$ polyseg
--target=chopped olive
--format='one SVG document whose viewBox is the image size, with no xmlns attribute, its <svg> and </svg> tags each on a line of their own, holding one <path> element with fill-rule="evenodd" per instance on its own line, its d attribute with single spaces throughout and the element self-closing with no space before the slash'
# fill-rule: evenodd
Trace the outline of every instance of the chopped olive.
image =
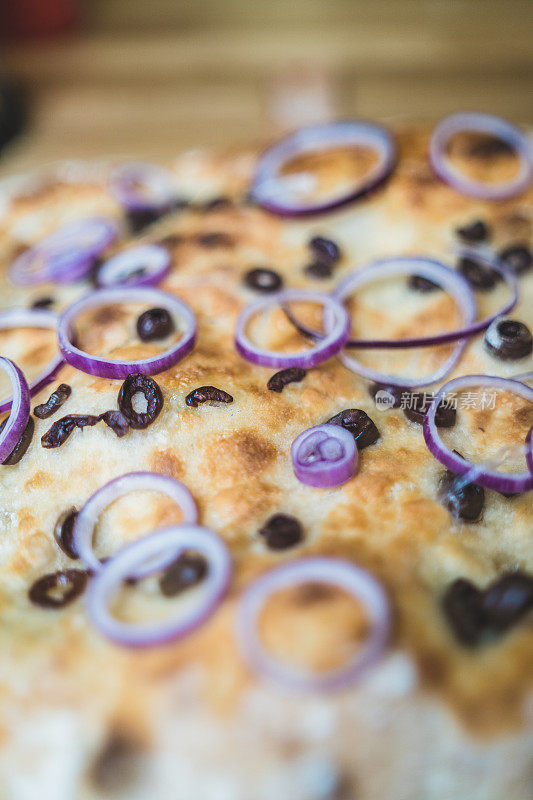
<svg viewBox="0 0 533 800">
<path fill-rule="evenodd" d="M 32 302 L 31 307 L 33 309 L 46 309 L 53 305 L 54 301 L 53 297 L 44 296 L 36 299 Z"/>
<path fill-rule="evenodd" d="M 33 412 L 36 417 L 40 419 L 44 419 L 49 417 L 55 413 L 64 403 L 70 396 L 72 391 L 69 385 L 62 383 L 52 393 L 46 402 L 35 407 Z"/>
<path fill-rule="evenodd" d="M 315 236 L 309 242 L 309 246 L 313 254 L 315 261 L 319 262 L 325 265 L 332 266 L 338 262 L 341 256 L 341 251 L 338 245 L 333 241 L 321 236 Z"/>
<path fill-rule="evenodd" d="M 370 395 L 375 401 L 377 406 L 382 410 L 385 408 L 400 408 L 402 401 L 402 395 L 409 389 L 401 387 L 384 385 L 377 383 L 371 383 L 368 390 Z"/>
<path fill-rule="evenodd" d="M 418 291 L 422 293 L 429 293 L 437 290 L 441 290 L 442 287 L 430 280 L 420 275 L 411 275 L 408 281 L 408 288 Z"/>
<path fill-rule="evenodd" d="M 212 402 L 233 403 L 233 397 L 225 391 L 212 386 L 202 386 L 190 392 L 186 397 L 185 401 L 188 406 L 193 407 L 197 407 L 199 403 Z"/>
<path fill-rule="evenodd" d="M 73 544 L 73 536 L 74 526 L 78 513 L 76 507 L 71 507 L 61 514 L 56 523 L 54 530 L 54 537 L 61 550 L 71 559 L 76 560 L 79 558 Z"/>
<path fill-rule="evenodd" d="M 481 220 L 478 220 L 459 228 L 456 231 L 459 238 L 466 243 L 479 243 L 488 240 L 490 237 L 490 230 L 487 224 Z"/>
<path fill-rule="evenodd" d="M 138 233 L 156 221 L 170 212 L 187 206 L 187 202 L 181 199 L 169 205 L 159 209 L 141 209 L 137 210 L 129 209 L 126 213 L 126 218 L 129 226 L 132 233 Z"/>
<path fill-rule="evenodd" d="M 167 567 L 160 578 L 159 583 L 160 589 L 163 595 L 170 597 L 175 595 L 201 582 L 207 574 L 207 565 L 205 560 L 202 556 L 192 553 L 184 552 L 178 558 Z"/>
<path fill-rule="evenodd" d="M 198 244 L 206 248 L 216 248 L 220 247 L 227 248 L 232 247 L 236 244 L 234 238 L 225 232 L 210 232 L 198 235 L 197 240 Z"/>
<path fill-rule="evenodd" d="M 304 270 L 305 274 L 309 277 L 317 279 L 326 279 L 332 276 L 332 269 L 331 265 L 318 261 L 314 261 L 307 265 Z"/>
<path fill-rule="evenodd" d="M 501 280 L 501 276 L 498 271 L 486 266 L 470 257 L 462 257 L 459 261 L 459 270 L 468 281 L 473 288 L 480 290 L 490 290 Z"/>
<path fill-rule="evenodd" d="M 169 234 L 156 241 L 156 243 L 164 247 L 171 249 L 183 243 L 184 237 L 180 234 Z"/>
<path fill-rule="evenodd" d="M 523 244 L 516 244 L 507 247 L 501 251 L 499 255 L 502 260 L 514 271 L 516 275 L 520 275 L 530 270 L 533 265 L 533 254 L 530 248 Z"/>
<path fill-rule="evenodd" d="M 129 735 L 118 731 L 112 732 L 94 761 L 89 772 L 89 777 L 92 785 L 98 792 L 99 796 L 105 797 L 123 795 L 133 789 L 141 776 L 142 751 L 138 742 L 132 740 Z"/>
<path fill-rule="evenodd" d="M 137 429 L 143 429 L 155 421 L 163 408 L 163 396 L 160 388 L 153 378 L 140 373 L 131 373 L 125 380 L 120 389 L 118 396 L 118 403 L 120 410 L 132 428 Z M 147 407 L 145 412 L 138 412 L 133 407 L 133 398 L 140 393 L 146 398 Z"/>
<path fill-rule="evenodd" d="M 477 645 L 485 629 L 486 623 L 486 617 L 483 608 L 483 593 L 469 581 L 465 579 L 459 578 L 452 583 L 446 591 L 442 600 L 443 610 L 456 636 L 463 644 L 471 646 Z"/>
<path fill-rule="evenodd" d="M 357 443 L 358 451 L 376 442 L 380 436 L 379 431 L 371 418 L 362 409 L 345 409 L 327 420 L 327 424 L 331 424 L 338 425 L 349 431 L 354 437 Z"/>
<path fill-rule="evenodd" d="M 27 424 L 18 442 L 8 456 L 2 463 L 4 465 L 14 465 L 18 463 L 25 454 L 32 440 L 34 431 L 34 419 L 30 416 Z M 0 433 L 7 423 L 8 417 L 0 423 Z"/>
<path fill-rule="evenodd" d="M 117 410 L 110 410 L 100 415 L 100 419 L 113 430 L 117 437 L 122 438 L 129 430 L 130 426 L 128 421 L 122 412 Z"/>
<path fill-rule="evenodd" d="M 100 416 L 86 415 L 68 415 L 56 421 L 46 433 L 41 438 L 41 443 L 44 448 L 56 448 L 61 446 L 68 438 L 75 428 L 83 428 L 87 426 L 95 426 L 100 420 Z"/>
<path fill-rule="evenodd" d="M 533 577 L 519 571 L 503 575 L 486 590 L 483 601 L 483 608 L 491 627 L 498 631 L 506 630 L 518 621 L 533 608 Z"/>
<path fill-rule="evenodd" d="M 262 293 L 268 293 L 277 291 L 282 287 L 283 283 L 281 276 L 273 270 L 262 268 L 255 268 L 246 273 L 244 277 L 244 282 L 247 287 Z"/>
<path fill-rule="evenodd" d="M 176 329 L 172 318 L 168 311 L 164 308 L 155 307 L 147 310 L 140 315 L 137 321 L 136 326 L 137 333 L 140 339 L 144 342 L 158 340 L 164 338 L 169 335 Z"/>
<path fill-rule="evenodd" d="M 411 421 L 417 423 L 422 424 L 425 415 L 433 399 L 433 396 L 425 393 L 412 393 L 410 396 L 410 401 L 403 409 L 405 416 Z M 435 417 L 435 423 L 437 427 L 452 427 L 456 421 L 456 409 L 443 398 L 437 407 Z"/>
<path fill-rule="evenodd" d="M 274 374 L 267 382 L 267 388 L 272 391 L 279 393 L 281 393 L 286 385 L 293 382 L 301 382 L 307 373 L 305 369 L 298 367 L 290 367 L 282 370 Z"/>
<path fill-rule="evenodd" d="M 486 332 L 484 340 L 485 348 L 495 357 L 503 361 L 520 359 L 530 355 L 533 350 L 533 337 L 528 327 L 523 322 L 507 319 L 496 319 L 489 327 Z"/>
<path fill-rule="evenodd" d="M 267 545 L 270 549 L 277 550 L 285 549 L 293 546 L 299 543 L 303 538 L 303 533 L 301 524 L 295 517 L 284 514 L 275 514 L 269 518 L 259 531 L 259 534 L 264 537 Z"/>
<path fill-rule="evenodd" d="M 46 575 L 36 581 L 29 590 L 29 598 L 32 603 L 44 608 L 62 608 L 74 600 L 84 591 L 87 581 L 87 572 L 83 570 L 67 569 Z"/>
<path fill-rule="evenodd" d="M 464 484 L 461 477 L 455 475 L 455 474 L 447 469 L 441 479 L 438 493 L 442 503 L 454 517 L 470 522 L 478 521 L 483 509 L 485 500 L 485 493 L 483 488 L 473 483 Z"/>
</svg>

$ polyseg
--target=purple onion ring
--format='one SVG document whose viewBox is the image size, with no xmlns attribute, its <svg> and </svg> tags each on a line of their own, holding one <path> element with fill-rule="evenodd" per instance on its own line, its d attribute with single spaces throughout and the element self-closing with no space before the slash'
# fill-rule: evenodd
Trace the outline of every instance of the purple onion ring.
<svg viewBox="0 0 533 800">
<path fill-rule="evenodd" d="M 494 115 L 474 112 L 452 114 L 439 122 L 434 129 L 430 140 L 429 151 L 430 160 L 436 174 L 445 182 L 463 194 L 486 200 L 498 200 L 512 197 L 526 190 L 533 179 L 533 157 L 531 144 L 527 136 L 506 120 Z M 514 148 L 520 160 L 520 169 L 515 177 L 499 185 L 491 185 L 469 178 L 453 164 L 446 152 L 449 141 L 456 134 L 464 131 L 488 134 L 506 142 Z"/>
<path fill-rule="evenodd" d="M 153 164 L 138 162 L 127 162 L 116 167 L 111 174 L 109 184 L 111 193 L 122 206 L 131 211 L 162 210 L 173 205 L 177 198 L 178 193 L 170 173 L 160 166 Z"/>
<path fill-rule="evenodd" d="M 122 548 L 98 573 L 90 584 L 87 599 L 89 616 L 97 629 L 111 640 L 121 645 L 143 647 L 163 644 L 182 637 L 194 630 L 212 615 L 226 592 L 231 575 L 231 557 L 223 541 L 210 529 L 188 524 L 165 528 L 140 539 Z M 148 572 L 154 572 L 153 563 L 171 562 L 182 552 L 189 549 L 202 554 L 208 565 L 208 573 L 201 585 L 202 601 L 186 608 L 180 607 L 176 614 L 160 622 L 133 623 L 121 621 L 112 616 L 108 606 L 112 596 L 130 576 L 146 570 L 147 563 L 153 565 Z"/>
<path fill-rule="evenodd" d="M 358 468 L 358 449 L 353 435 L 348 430 L 336 425 L 324 424 L 310 428 L 299 435 L 294 441 L 291 447 L 291 456 L 295 475 L 302 483 L 317 488 L 331 488 L 339 486 L 353 477 Z"/>
<path fill-rule="evenodd" d="M 251 190 L 252 199 L 271 212 L 285 216 L 296 216 L 324 212 L 346 204 L 366 194 L 384 181 L 393 169 L 396 159 L 396 145 L 390 132 L 384 127 L 375 123 L 356 119 L 323 123 L 301 128 L 276 143 L 264 152 L 260 159 Z M 350 146 L 365 146 L 377 151 L 378 161 L 361 183 L 349 191 L 329 201 L 312 201 L 307 203 L 299 198 L 299 176 L 281 176 L 283 165 L 303 154 L 317 151 Z"/>
<path fill-rule="evenodd" d="M 122 379 L 133 372 L 140 372 L 147 375 L 153 375 L 168 369 L 182 359 L 193 349 L 196 339 L 197 327 L 195 315 L 185 303 L 172 295 L 151 287 L 116 287 L 97 290 L 76 301 L 61 314 L 58 324 L 58 336 L 60 349 L 66 362 L 85 373 L 105 378 Z M 101 305 L 127 302 L 138 303 L 165 308 L 175 319 L 175 328 L 179 330 L 177 318 L 184 318 L 185 329 L 180 340 L 159 355 L 133 361 L 117 361 L 99 356 L 93 356 L 76 347 L 72 342 L 73 324 L 80 313 Z"/>
<path fill-rule="evenodd" d="M 4 357 L 0 357 L 0 367 L 8 376 L 12 386 L 13 396 L 10 413 L 6 424 L 0 434 L 0 465 L 8 458 L 19 441 L 28 423 L 30 412 L 30 397 L 29 388 L 22 372 L 14 362 Z"/>
<path fill-rule="evenodd" d="M 196 523 L 198 515 L 197 508 L 193 498 L 188 489 L 180 482 L 168 476 L 159 473 L 147 472 L 131 472 L 118 477 L 109 482 L 99 489 L 85 504 L 76 517 L 73 530 L 73 548 L 88 568 L 97 574 L 102 568 L 102 564 L 93 551 L 93 541 L 94 531 L 100 514 L 113 502 L 123 496 L 132 492 L 145 491 L 152 491 L 161 493 L 166 495 L 180 507 L 183 513 L 184 523 Z M 133 577 L 142 577 L 154 570 L 151 565 L 148 571 L 138 572 Z M 162 568 L 168 564 L 164 561 L 155 568 Z"/>
<path fill-rule="evenodd" d="M 235 346 L 240 355 L 254 364 L 276 368 L 300 367 L 305 369 L 313 367 L 337 354 L 343 347 L 349 335 L 350 323 L 348 315 L 342 304 L 335 297 L 309 290 L 290 289 L 266 296 L 251 303 L 244 308 L 238 318 L 235 331 Z M 310 349 L 301 353 L 285 353 L 278 351 L 271 351 L 255 346 L 246 335 L 246 327 L 252 316 L 270 306 L 287 304 L 293 302 L 308 302 L 321 304 L 329 312 L 330 330 L 319 342 Z"/>
<path fill-rule="evenodd" d="M 497 390 L 510 392 L 520 396 L 533 403 L 533 389 L 520 382 L 515 380 L 485 375 L 468 375 L 456 378 L 443 385 L 434 397 L 424 417 L 423 428 L 424 439 L 429 450 L 435 458 L 455 474 L 461 476 L 477 466 L 459 456 L 447 447 L 442 441 L 435 420 L 436 409 L 446 393 L 481 386 L 491 387 Z M 530 471 L 512 474 L 503 473 L 489 469 L 485 469 L 474 475 L 471 481 L 486 488 L 505 493 L 519 493 L 533 489 L 533 475 Z"/>
<path fill-rule="evenodd" d="M 266 572 L 250 585 L 242 598 L 237 619 L 237 638 L 240 649 L 247 663 L 268 680 L 292 690 L 307 692 L 335 690 L 350 685 L 359 680 L 380 657 L 384 651 L 390 632 L 390 610 L 388 598 L 381 584 L 368 572 L 355 564 L 335 558 L 311 557 L 284 564 Z M 265 650 L 259 636 L 258 621 L 265 604 L 273 594 L 308 582 L 318 582 L 335 586 L 349 594 L 364 605 L 371 624 L 370 632 L 364 648 L 347 665 L 323 674 L 311 674 L 290 666 L 269 655 Z"/>
<path fill-rule="evenodd" d="M 58 321 L 57 315 L 47 310 L 39 309 L 29 309 L 22 307 L 13 307 L 0 312 L 0 330 L 13 329 L 23 327 L 32 327 L 56 330 Z M 29 385 L 30 398 L 34 396 L 50 383 L 54 381 L 65 362 L 60 353 L 57 353 L 51 360 L 46 367 Z M 12 401 L 10 397 L 0 403 L 0 413 L 10 410 Z"/>
<path fill-rule="evenodd" d="M 167 249 L 157 244 L 145 244 L 133 247 L 118 253 L 102 263 L 98 270 L 96 280 L 99 287 L 104 288 L 120 285 L 133 286 L 155 286 L 160 283 L 169 272 L 171 260 Z"/>
</svg>

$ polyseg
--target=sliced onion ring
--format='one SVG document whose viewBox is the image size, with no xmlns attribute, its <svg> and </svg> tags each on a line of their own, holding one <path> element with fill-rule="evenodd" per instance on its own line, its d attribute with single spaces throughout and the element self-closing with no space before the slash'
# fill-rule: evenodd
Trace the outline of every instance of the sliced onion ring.
<svg viewBox="0 0 533 800">
<path fill-rule="evenodd" d="M 457 455 L 442 442 L 438 429 L 435 423 L 435 415 L 437 407 L 445 395 L 449 393 L 480 386 L 490 387 L 497 390 L 510 392 L 520 396 L 533 403 L 533 389 L 520 382 L 515 380 L 485 375 L 469 375 L 456 378 L 444 384 L 436 394 L 428 409 L 424 418 L 423 427 L 424 439 L 429 450 L 435 458 L 455 474 L 462 475 L 466 473 L 476 465 Z M 472 478 L 472 482 L 489 489 L 505 493 L 519 493 L 533 489 L 533 475 L 530 471 L 512 474 L 498 472 L 487 468 Z"/>
<path fill-rule="evenodd" d="M 322 212 L 338 207 L 356 199 L 378 186 L 392 171 L 396 158 L 396 146 L 390 131 L 375 123 L 354 119 L 319 124 L 301 128 L 276 143 L 261 156 L 251 190 L 252 199 L 271 212 L 286 216 L 295 216 Z M 297 176 L 282 177 L 281 173 L 284 166 L 302 154 L 342 147 L 354 147 L 359 146 L 371 148 L 378 153 L 378 162 L 369 172 L 365 179 L 354 188 L 342 195 L 328 201 L 316 201 L 306 202 L 300 199 L 299 182 L 293 181 Z M 308 188 L 305 181 L 302 190 Z"/>
<path fill-rule="evenodd" d="M 58 321 L 57 315 L 50 311 L 41 309 L 30 309 L 22 307 L 14 307 L 0 312 L 0 330 L 30 327 L 56 330 Z M 45 368 L 29 385 L 30 398 L 34 396 L 55 379 L 65 361 L 59 352 L 51 360 Z M 11 409 L 12 400 L 10 397 L 0 403 L 0 413 Z"/>
<path fill-rule="evenodd" d="M 172 295 L 151 287 L 117 287 L 97 290 L 81 298 L 66 309 L 59 318 L 58 329 L 59 346 L 65 360 L 74 367 L 86 373 L 104 378 L 121 379 L 133 372 L 140 372 L 147 375 L 153 375 L 168 369 L 179 361 L 193 349 L 196 339 L 197 327 L 195 315 L 185 303 Z M 159 355 L 133 361 L 117 361 L 99 356 L 93 356 L 76 347 L 72 342 L 72 326 L 79 314 L 89 309 L 103 305 L 128 302 L 138 303 L 165 308 L 172 316 L 184 319 L 185 329 L 180 340 Z M 179 326 L 175 319 L 177 331 Z"/>
<path fill-rule="evenodd" d="M 385 647 L 390 631 L 390 611 L 388 598 L 382 586 L 370 573 L 355 564 L 335 558 L 311 557 L 283 564 L 265 573 L 249 586 L 242 598 L 237 620 L 237 640 L 246 662 L 261 675 L 278 684 L 297 691 L 324 691 L 338 689 L 356 682 L 380 657 Z M 345 666 L 326 673 L 312 674 L 290 666 L 269 655 L 265 650 L 259 635 L 259 619 L 265 605 L 273 594 L 309 582 L 318 582 L 339 587 L 363 604 L 371 623 L 369 637 L 362 651 L 356 654 L 353 660 Z"/>
<path fill-rule="evenodd" d="M 110 177 L 110 191 L 121 205 L 131 211 L 141 211 L 162 210 L 173 205 L 177 198 L 177 191 L 170 173 L 158 165 L 139 162 L 127 162 L 115 168 Z"/>
<path fill-rule="evenodd" d="M 532 147 L 528 137 L 510 123 L 500 117 L 482 113 L 468 112 L 450 115 L 439 122 L 432 132 L 429 148 L 430 160 L 434 170 L 441 179 L 462 193 L 484 200 L 497 200 L 509 198 L 526 190 L 533 179 L 533 162 Z M 453 164 L 446 151 L 450 139 L 456 134 L 465 131 L 488 134 L 506 142 L 512 146 L 520 160 L 520 167 L 517 175 L 502 184 L 492 185 L 469 178 Z"/>
<path fill-rule="evenodd" d="M 214 532 L 206 528 L 188 524 L 165 528 L 140 539 L 124 547 L 104 565 L 89 586 L 87 601 L 89 615 L 94 625 L 108 638 L 121 645 L 144 647 L 163 644 L 182 637 L 194 630 L 213 614 L 226 591 L 231 575 L 231 559 L 225 544 Z M 188 548 L 199 553 L 207 560 L 208 572 L 201 586 L 202 596 L 201 603 L 185 609 L 180 607 L 176 615 L 159 622 L 131 623 L 118 620 L 110 614 L 109 603 L 113 595 L 130 576 L 143 571 L 148 563 L 152 564 L 171 561 Z"/>
<path fill-rule="evenodd" d="M 290 289 L 266 296 L 247 305 L 238 317 L 235 332 L 235 342 L 237 350 L 243 357 L 254 364 L 276 368 L 294 367 L 311 368 L 337 354 L 343 347 L 348 337 L 350 325 L 348 314 L 340 302 L 335 298 L 325 294 L 306 290 Z M 255 346 L 246 335 L 245 329 L 252 316 L 270 306 L 287 304 L 293 302 L 304 302 L 317 303 L 324 306 L 325 310 L 331 312 L 327 315 L 330 322 L 330 331 L 312 349 L 299 353 L 285 353 L 278 351 L 271 351 Z"/>
<path fill-rule="evenodd" d="M 533 425 L 529 430 L 526 439 L 526 461 L 528 468 L 533 476 Z"/>
<path fill-rule="evenodd" d="M 313 427 L 300 434 L 293 442 L 291 448 L 291 456 L 295 475 L 302 483 L 317 488 L 330 488 L 339 486 L 353 477 L 357 469 L 358 463 L 358 451 L 354 437 L 348 430 L 336 425 L 325 424 Z"/>
<path fill-rule="evenodd" d="M 98 270 L 96 280 L 99 287 L 111 287 L 119 285 L 134 286 L 154 286 L 161 282 L 169 272 L 171 260 L 168 250 L 158 244 L 146 244 L 133 247 L 116 254 L 106 261 L 102 263 Z"/>
<path fill-rule="evenodd" d="M 118 229 L 114 222 L 103 218 L 96 217 L 76 221 L 66 224 L 24 252 L 14 261 L 9 270 L 9 275 L 13 283 L 24 286 L 49 281 L 60 283 L 70 283 L 83 279 L 91 269 L 94 261 L 114 240 L 118 234 Z"/>
<path fill-rule="evenodd" d="M 132 492 L 145 491 L 155 491 L 166 495 L 180 507 L 183 513 L 184 523 L 196 523 L 198 515 L 196 505 L 188 489 L 180 482 L 163 474 L 151 472 L 132 472 L 120 476 L 109 482 L 92 495 L 77 515 L 73 530 L 73 548 L 88 568 L 97 573 L 104 566 L 93 551 L 93 541 L 94 531 L 100 514 L 112 503 L 119 498 Z M 136 573 L 131 577 L 141 577 L 153 571 L 154 567 L 150 565 L 148 569 Z M 159 563 L 155 568 L 159 569 L 167 565 L 168 560 Z"/>
<path fill-rule="evenodd" d="M 8 458 L 19 441 L 28 423 L 30 412 L 30 397 L 29 388 L 22 372 L 14 362 L 4 357 L 0 357 L 0 367 L 8 376 L 12 386 L 13 396 L 10 413 L 6 424 L 0 434 L 0 464 Z"/>
</svg>

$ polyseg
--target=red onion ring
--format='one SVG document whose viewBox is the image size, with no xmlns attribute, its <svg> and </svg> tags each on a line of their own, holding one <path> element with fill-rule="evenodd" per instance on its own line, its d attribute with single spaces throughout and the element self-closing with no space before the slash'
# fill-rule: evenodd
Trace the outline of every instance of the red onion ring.
<svg viewBox="0 0 533 800">
<path fill-rule="evenodd" d="M 117 226 L 108 219 L 95 217 L 76 221 L 66 224 L 21 254 L 12 264 L 9 269 L 9 276 L 14 284 L 24 286 L 49 281 L 60 283 L 70 283 L 83 279 L 91 269 L 94 261 L 114 240 L 118 234 Z"/>
<path fill-rule="evenodd" d="M 56 330 L 58 319 L 57 315 L 50 311 L 39 309 L 29 309 L 21 307 L 13 307 L 0 312 L 0 330 L 12 329 L 22 327 L 32 327 Z M 55 379 L 65 362 L 59 352 L 51 360 L 46 367 L 29 385 L 30 398 L 34 396 Z M 10 397 L 0 403 L 0 413 L 11 409 L 12 400 Z"/>
<path fill-rule="evenodd" d="M 349 431 L 337 425 L 324 424 L 310 428 L 299 435 L 291 445 L 291 456 L 295 475 L 302 483 L 317 488 L 331 488 L 341 485 L 353 477 L 357 470 L 359 457 L 355 439 Z"/>
<path fill-rule="evenodd" d="M 28 423 L 30 412 L 30 395 L 28 385 L 22 372 L 14 362 L 4 357 L 0 357 L 0 367 L 8 375 L 13 391 L 13 396 L 10 413 L 6 424 L 0 434 L 0 464 L 7 459 L 19 441 Z"/>
<path fill-rule="evenodd" d="M 252 583 L 242 598 L 237 620 L 237 640 L 243 656 L 249 665 L 269 680 L 296 691 L 327 691 L 341 688 L 352 684 L 362 677 L 379 658 L 384 650 L 390 631 L 390 609 L 388 599 L 383 588 L 371 574 L 357 565 L 335 558 L 311 557 L 283 564 L 265 573 Z M 275 593 L 308 582 L 319 582 L 335 586 L 345 591 L 364 605 L 372 624 L 369 637 L 364 649 L 347 665 L 324 674 L 313 675 L 291 667 L 270 656 L 265 650 L 259 636 L 258 621 L 266 602 Z"/>
<path fill-rule="evenodd" d="M 532 147 L 528 137 L 507 121 L 497 116 L 474 112 L 452 114 L 445 118 L 434 127 L 429 146 L 429 155 L 433 169 L 440 178 L 461 193 L 484 200 L 497 200 L 509 198 L 526 190 L 533 179 L 533 162 Z M 520 159 L 520 169 L 515 177 L 499 185 L 494 186 L 469 178 L 454 165 L 448 156 L 446 150 L 451 137 L 462 131 L 480 132 L 491 135 L 510 144 L 515 150 Z"/>
<path fill-rule="evenodd" d="M 436 459 L 454 473 L 461 476 L 477 465 L 457 455 L 442 442 L 438 429 L 435 423 L 435 416 L 437 407 L 446 393 L 478 386 L 487 386 L 498 390 L 511 392 L 533 402 L 533 389 L 518 381 L 494 376 L 480 375 L 468 375 L 453 379 L 442 386 L 435 395 L 424 417 L 423 428 L 424 439 L 429 450 Z M 488 469 L 484 469 L 470 481 L 484 487 L 505 493 L 519 493 L 533 489 L 533 475 L 530 471 L 521 473 L 511 474 L 503 473 Z"/>
<path fill-rule="evenodd" d="M 120 204 L 127 209 L 133 211 L 160 210 L 170 206 L 176 201 L 178 193 L 170 173 L 158 165 L 139 162 L 128 162 L 117 167 L 111 174 L 109 186 L 111 193 Z"/>
<path fill-rule="evenodd" d="M 348 314 L 340 302 L 332 296 L 308 290 L 289 289 L 263 297 L 247 305 L 238 317 L 235 332 L 235 346 L 240 355 L 254 364 L 276 368 L 294 367 L 311 368 L 339 353 L 348 338 L 350 323 Z M 330 331 L 312 348 L 302 353 L 285 353 L 278 351 L 270 351 L 257 347 L 250 341 L 245 332 L 246 326 L 253 315 L 270 306 L 292 302 L 314 302 L 322 305 L 331 312 L 328 317 L 331 327 Z"/>
<path fill-rule="evenodd" d="M 133 247 L 116 254 L 106 261 L 99 267 L 96 279 L 98 287 L 105 288 L 119 285 L 134 286 L 154 286 L 161 282 L 170 270 L 171 259 L 168 250 L 158 244 L 145 244 Z"/>
<path fill-rule="evenodd" d="M 346 120 L 319 124 L 301 128 L 276 143 L 264 152 L 260 159 L 251 190 L 251 196 L 253 200 L 271 212 L 285 216 L 294 216 L 318 213 L 336 208 L 365 195 L 384 181 L 393 169 L 396 159 L 396 145 L 390 132 L 381 125 L 361 120 Z M 361 146 L 373 148 L 378 154 L 378 163 L 373 167 L 360 185 L 339 197 L 328 201 L 313 201 L 306 203 L 298 200 L 298 176 L 281 176 L 281 170 L 285 164 L 302 154 L 346 146 Z"/>
<path fill-rule="evenodd" d="M 213 614 L 226 591 L 231 575 L 231 559 L 225 544 L 212 530 L 194 525 L 181 525 L 166 528 L 151 534 L 124 547 L 104 565 L 90 584 L 87 599 L 89 616 L 97 629 L 111 640 L 122 645 L 141 647 L 163 644 L 184 636 L 195 629 Z M 192 608 L 180 608 L 177 614 L 160 622 L 134 623 L 120 621 L 110 614 L 109 602 L 114 592 L 133 574 L 137 574 L 149 563 L 174 560 L 180 552 L 191 549 L 203 555 L 208 564 L 208 573 L 202 584 L 203 600 Z"/>
<path fill-rule="evenodd" d="M 196 339 L 197 327 L 195 315 L 185 303 L 172 295 L 151 287 L 116 287 L 97 290 L 76 301 L 61 314 L 58 324 L 58 337 L 60 349 L 66 362 L 85 373 L 105 378 L 122 379 L 133 372 L 140 372 L 147 375 L 153 375 L 168 369 L 182 359 L 193 349 Z M 159 355 L 133 361 L 117 361 L 99 356 L 93 356 L 76 347 L 71 341 L 73 323 L 80 313 L 92 308 L 106 304 L 123 303 L 127 302 L 140 303 L 165 308 L 172 316 L 184 318 L 185 330 L 181 339 Z M 177 330 L 180 327 L 175 320 Z"/>
<path fill-rule="evenodd" d="M 198 516 L 196 504 L 188 489 L 180 482 L 166 475 L 152 472 L 131 472 L 118 477 L 110 481 L 93 494 L 77 515 L 73 530 L 73 548 L 88 568 L 97 573 L 102 569 L 103 565 L 94 552 L 92 543 L 95 529 L 99 516 L 109 505 L 119 498 L 132 492 L 145 491 L 152 491 L 165 494 L 180 507 L 186 524 L 195 524 Z M 168 565 L 168 560 L 137 574 L 131 577 L 142 577 L 154 570 Z"/>
<path fill-rule="evenodd" d="M 529 471 L 533 476 L 533 425 L 529 430 L 525 440 L 526 446 L 526 461 Z"/>
</svg>

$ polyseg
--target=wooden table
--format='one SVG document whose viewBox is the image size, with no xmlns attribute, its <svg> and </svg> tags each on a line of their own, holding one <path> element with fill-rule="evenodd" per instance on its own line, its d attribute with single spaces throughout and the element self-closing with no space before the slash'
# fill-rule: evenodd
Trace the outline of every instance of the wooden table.
<svg viewBox="0 0 533 800">
<path fill-rule="evenodd" d="M 61 43 L 11 47 L 4 54 L 5 67 L 28 87 L 32 101 L 32 120 L 27 134 L 12 146 L 0 165 L 0 175 L 23 170 L 57 158 L 125 154 L 148 158 L 166 158 L 186 147 L 246 143 L 299 121 L 298 106 L 302 118 L 334 113 L 379 118 L 435 118 L 456 109 L 475 108 L 499 113 L 517 122 L 533 123 L 533 2 L 529 0 L 369 0 L 261 0 L 196 0 L 192 3 L 152 0 L 94 0 L 86 32 Z"/>
</svg>

